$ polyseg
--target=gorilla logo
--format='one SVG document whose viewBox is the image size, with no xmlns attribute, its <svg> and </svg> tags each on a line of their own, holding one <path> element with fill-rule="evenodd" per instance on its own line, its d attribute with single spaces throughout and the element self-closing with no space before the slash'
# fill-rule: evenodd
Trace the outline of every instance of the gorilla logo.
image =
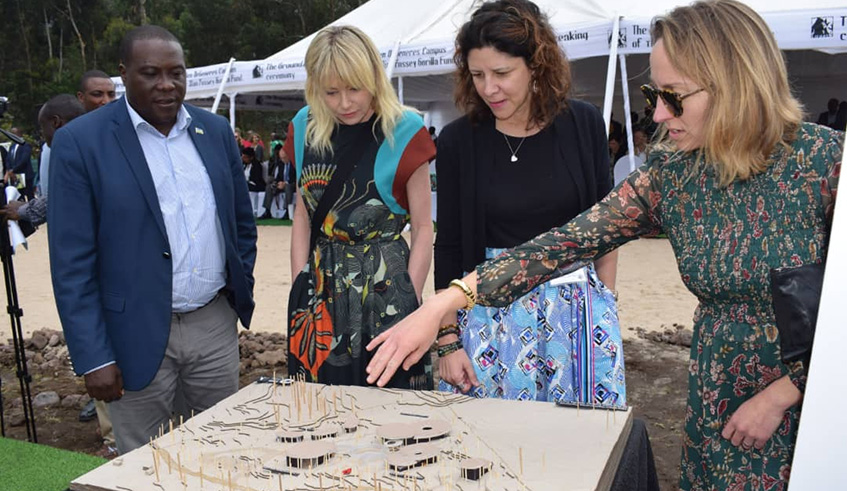
<svg viewBox="0 0 847 491">
<path fill-rule="evenodd" d="M 618 49 L 625 48 L 627 44 L 626 37 L 626 28 L 619 28 Z M 609 30 L 607 40 L 609 46 L 611 46 L 612 38 L 613 33 Z"/>
<path fill-rule="evenodd" d="M 252 76 L 254 79 L 257 78 L 261 78 L 263 75 L 263 69 L 258 65 L 256 65 L 252 71 Z"/>
<path fill-rule="evenodd" d="M 815 17 L 817 18 L 812 18 L 811 33 L 811 38 L 824 38 L 833 37 L 833 17 Z"/>
</svg>

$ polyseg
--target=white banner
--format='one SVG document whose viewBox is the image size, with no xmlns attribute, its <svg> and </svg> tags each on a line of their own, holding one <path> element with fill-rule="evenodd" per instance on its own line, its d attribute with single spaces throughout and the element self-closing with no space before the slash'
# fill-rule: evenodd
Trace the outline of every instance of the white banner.
<svg viewBox="0 0 847 491">
<path fill-rule="evenodd" d="M 774 34 L 781 50 L 809 49 L 830 50 L 847 50 L 847 8 L 841 9 L 829 9 L 809 10 L 761 14 Z M 620 28 L 619 51 L 624 54 L 649 53 L 651 49 L 650 31 L 651 19 L 622 19 Z M 611 29 L 607 33 L 607 39 L 611 38 Z"/>
<path fill-rule="evenodd" d="M 843 8 L 794 11 L 762 15 L 776 36 L 780 49 L 813 49 L 842 51 L 847 50 L 847 7 Z M 306 77 L 303 58 L 269 61 L 260 60 L 236 62 L 225 87 L 224 93 L 263 92 L 302 90 Z M 393 72 L 395 76 L 418 76 L 451 73 L 455 68 L 453 61 L 454 40 L 450 39 L 419 42 L 400 47 Z M 609 55 L 613 22 L 604 21 L 559 29 L 556 33 L 559 44 L 571 60 Z M 621 19 L 618 50 L 620 54 L 649 53 L 651 48 L 650 33 L 651 18 L 635 19 Z M 227 64 L 221 64 L 189 69 L 187 73 L 187 99 L 193 99 L 214 96 L 223 78 Z M 385 65 L 391 57 L 393 46 L 381 48 L 381 56 Z M 114 77 L 117 93 L 124 93 L 124 88 L 119 77 Z"/>
</svg>

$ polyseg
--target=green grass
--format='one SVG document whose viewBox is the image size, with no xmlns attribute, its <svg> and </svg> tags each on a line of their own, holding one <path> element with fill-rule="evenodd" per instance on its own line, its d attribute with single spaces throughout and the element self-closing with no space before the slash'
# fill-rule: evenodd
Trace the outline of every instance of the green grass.
<svg viewBox="0 0 847 491">
<path fill-rule="evenodd" d="M 71 481 L 108 461 L 107 460 L 87 455 L 11 439 L 0 438 L 0 491 L 62 491 L 67 489 Z"/>
<path fill-rule="evenodd" d="M 292 221 L 287 219 L 279 220 L 281 219 L 268 218 L 270 219 L 257 219 L 256 222 L 257 226 L 292 226 Z"/>
</svg>

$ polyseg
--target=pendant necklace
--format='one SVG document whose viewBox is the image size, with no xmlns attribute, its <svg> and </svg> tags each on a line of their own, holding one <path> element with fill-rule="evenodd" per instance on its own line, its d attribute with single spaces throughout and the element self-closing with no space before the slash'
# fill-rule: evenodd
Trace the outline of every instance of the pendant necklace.
<svg viewBox="0 0 847 491">
<path fill-rule="evenodd" d="M 517 154 L 525 140 L 526 136 L 521 139 L 516 149 L 513 150 L 508 137 L 505 133 L 501 133 L 503 135 L 508 147 L 511 154 L 510 161 L 514 163 L 518 161 Z"/>
</svg>

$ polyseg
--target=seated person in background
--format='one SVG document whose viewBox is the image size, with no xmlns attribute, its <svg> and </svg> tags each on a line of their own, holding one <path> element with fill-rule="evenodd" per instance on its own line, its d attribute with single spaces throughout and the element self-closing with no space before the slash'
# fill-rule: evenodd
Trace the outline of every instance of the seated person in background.
<svg viewBox="0 0 847 491">
<path fill-rule="evenodd" d="M 631 166 L 629 153 L 627 153 L 620 157 L 614 164 L 614 181 L 616 185 L 625 179 L 633 170 L 638 168 L 646 162 L 646 157 L 647 145 L 649 140 L 644 125 L 641 123 L 633 128 L 633 142 L 634 150 L 632 166 Z"/>
<path fill-rule="evenodd" d="M 260 216 L 260 206 L 264 201 L 266 183 L 265 182 L 263 168 L 260 162 L 256 158 L 255 149 L 252 147 L 246 147 L 241 149 L 241 156 L 244 167 L 244 173 L 247 183 L 250 200 L 254 216 L 256 217 Z"/>
<path fill-rule="evenodd" d="M 278 209 L 282 211 L 278 218 L 291 218 L 293 214 L 288 212 L 289 205 L 293 205 L 294 179 L 294 172 L 290 163 L 290 160 L 283 149 L 283 144 L 281 143 L 273 147 L 268 172 L 269 176 L 265 191 L 264 206 L 265 211 L 261 218 L 272 218 L 271 208 L 276 201 Z"/>
</svg>

